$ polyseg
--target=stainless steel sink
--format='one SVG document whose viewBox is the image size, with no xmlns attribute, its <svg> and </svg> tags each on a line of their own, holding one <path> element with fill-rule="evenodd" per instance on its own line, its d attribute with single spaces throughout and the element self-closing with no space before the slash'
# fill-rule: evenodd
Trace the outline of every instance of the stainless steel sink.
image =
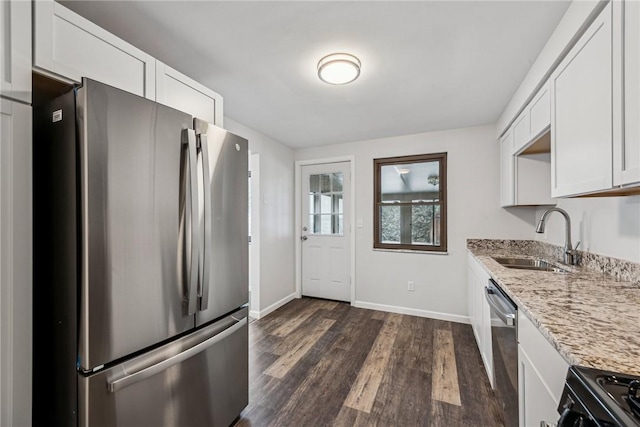
<svg viewBox="0 0 640 427">
<path fill-rule="evenodd" d="M 515 258 L 493 257 L 495 261 L 504 266 L 510 268 L 552 272 L 561 273 L 569 273 L 569 271 L 541 259 L 521 258 Z"/>
</svg>

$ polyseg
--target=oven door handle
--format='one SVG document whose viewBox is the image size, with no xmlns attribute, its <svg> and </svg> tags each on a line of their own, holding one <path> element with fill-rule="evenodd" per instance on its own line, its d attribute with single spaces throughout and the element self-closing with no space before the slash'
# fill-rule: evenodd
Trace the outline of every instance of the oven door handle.
<svg viewBox="0 0 640 427">
<path fill-rule="evenodd" d="M 515 323 L 516 313 L 512 309 L 512 305 L 507 301 L 498 293 L 495 290 L 488 286 L 485 286 L 485 295 L 486 299 L 489 304 L 494 310 L 499 319 L 508 326 L 515 327 Z"/>
</svg>

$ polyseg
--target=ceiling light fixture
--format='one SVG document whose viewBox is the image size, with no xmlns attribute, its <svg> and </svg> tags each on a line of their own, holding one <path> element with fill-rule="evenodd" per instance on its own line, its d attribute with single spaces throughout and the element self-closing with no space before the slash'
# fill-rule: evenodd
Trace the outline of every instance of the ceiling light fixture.
<svg viewBox="0 0 640 427">
<path fill-rule="evenodd" d="M 359 59 L 352 55 L 344 53 L 335 53 L 323 57 L 318 63 L 318 77 L 324 82 L 335 85 L 340 85 L 350 83 L 357 79 L 360 73 L 361 64 Z"/>
</svg>

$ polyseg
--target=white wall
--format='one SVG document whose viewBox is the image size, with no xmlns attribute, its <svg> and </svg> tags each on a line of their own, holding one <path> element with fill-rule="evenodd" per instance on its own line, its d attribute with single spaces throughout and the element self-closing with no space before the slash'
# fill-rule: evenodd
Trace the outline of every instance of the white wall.
<svg viewBox="0 0 640 427">
<path fill-rule="evenodd" d="M 355 180 L 356 190 L 354 219 L 364 219 L 364 228 L 356 228 L 356 302 L 362 306 L 382 305 L 405 308 L 416 314 L 467 321 L 466 270 L 466 238 L 492 238 L 531 239 L 534 228 L 534 210 L 530 208 L 514 208 L 507 210 L 499 208 L 499 146 L 495 137 L 495 125 L 371 140 L 295 150 L 295 160 L 307 160 L 348 155 L 354 155 L 356 164 Z M 448 255 L 385 252 L 373 249 L 373 158 L 440 152 L 448 152 Z M 407 291 L 407 280 L 415 281 L 415 292 Z"/>
<path fill-rule="evenodd" d="M 294 239 L 293 226 L 294 222 L 293 191 L 294 162 L 292 149 L 266 135 L 233 120 L 225 116 L 225 128 L 234 133 L 248 139 L 251 153 L 260 155 L 260 246 L 260 277 L 259 308 L 261 312 L 285 298 L 290 298 L 295 293 L 294 274 Z"/>
<path fill-rule="evenodd" d="M 557 206 L 569 212 L 572 224 L 572 239 L 574 245 L 581 240 L 580 249 L 595 253 L 640 263 L 640 196 L 629 196 L 625 197 L 615 197 L 568 199 L 560 199 Z M 557 213 L 552 213 L 548 218 L 547 226 L 543 235 L 535 234 L 536 239 L 559 245 L 564 245 L 565 225 L 563 217 Z M 535 214 L 538 220 L 545 209 L 539 208 Z"/>
</svg>

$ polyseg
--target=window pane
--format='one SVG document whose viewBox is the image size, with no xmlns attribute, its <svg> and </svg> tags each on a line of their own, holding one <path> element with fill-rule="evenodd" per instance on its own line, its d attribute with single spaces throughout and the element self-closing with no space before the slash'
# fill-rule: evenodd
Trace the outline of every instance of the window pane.
<svg viewBox="0 0 640 427">
<path fill-rule="evenodd" d="M 438 200 L 440 187 L 439 184 L 439 160 L 392 165 L 383 165 L 381 169 L 381 202 L 410 202 L 416 200 Z"/>
<path fill-rule="evenodd" d="M 343 190 L 343 175 L 340 171 L 340 173 L 334 173 L 331 175 L 332 179 L 332 191 L 335 192 L 342 192 Z"/>
<path fill-rule="evenodd" d="M 315 193 L 319 192 L 320 190 L 320 175 L 310 175 L 309 180 L 310 188 L 310 192 Z"/>
<path fill-rule="evenodd" d="M 420 244 L 433 245 L 433 226 L 434 224 L 433 219 L 434 205 L 420 205 L 412 207 L 412 218 L 411 216 L 412 225 L 411 229 L 412 237 L 411 235 L 412 244 Z"/>
<path fill-rule="evenodd" d="M 401 228 L 400 219 L 400 206 L 380 206 L 380 237 L 382 243 L 400 243 Z"/>
<path fill-rule="evenodd" d="M 331 214 L 332 212 L 332 197 L 329 195 L 321 195 L 320 198 L 320 213 L 325 214 Z"/>
<path fill-rule="evenodd" d="M 320 222 L 321 220 L 320 229 L 320 234 L 332 234 L 331 228 L 332 216 L 333 215 L 320 215 Z"/>
<path fill-rule="evenodd" d="M 336 214 L 338 215 L 334 215 L 334 229 L 335 233 L 333 234 L 340 234 L 340 235 L 344 234 L 343 227 L 343 215 L 341 214 Z"/>
<path fill-rule="evenodd" d="M 343 198 L 342 194 L 334 194 L 333 196 L 333 200 L 332 213 L 343 213 Z"/>
<path fill-rule="evenodd" d="M 331 190 L 331 175 L 327 174 L 324 174 L 320 175 L 320 191 L 323 193 L 329 193 Z"/>
</svg>

